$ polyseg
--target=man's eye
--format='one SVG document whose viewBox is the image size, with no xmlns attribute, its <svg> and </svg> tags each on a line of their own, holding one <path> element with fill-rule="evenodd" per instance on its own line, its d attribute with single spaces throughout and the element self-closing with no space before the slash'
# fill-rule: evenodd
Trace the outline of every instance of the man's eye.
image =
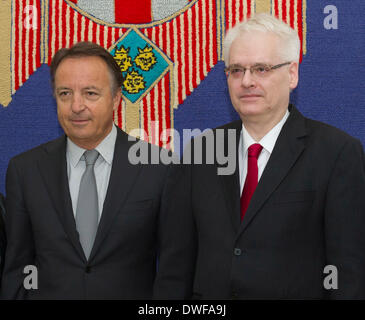
<svg viewBox="0 0 365 320">
<path fill-rule="evenodd" d="M 256 66 L 254 70 L 259 73 L 264 73 L 268 71 L 268 67 L 266 66 Z"/>
<path fill-rule="evenodd" d="M 87 95 L 92 96 L 98 95 L 97 94 L 97 93 L 92 91 L 88 91 L 87 93 Z"/>
<path fill-rule="evenodd" d="M 61 97 L 65 97 L 70 95 L 70 92 L 66 91 L 62 91 L 57 94 Z"/>
<path fill-rule="evenodd" d="M 237 74 L 243 71 L 241 70 L 243 69 L 237 68 L 233 68 L 229 71 L 233 74 Z"/>
</svg>

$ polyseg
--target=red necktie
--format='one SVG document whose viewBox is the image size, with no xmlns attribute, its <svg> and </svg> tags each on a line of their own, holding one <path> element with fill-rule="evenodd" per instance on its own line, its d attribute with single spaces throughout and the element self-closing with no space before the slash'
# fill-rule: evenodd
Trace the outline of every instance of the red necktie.
<svg viewBox="0 0 365 320">
<path fill-rule="evenodd" d="M 248 149 L 248 159 L 247 174 L 244 186 L 241 197 L 241 221 L 242 221 L 250 201 L 258 183 L 258 169 L 257 160 L 261 151 L 263 147 L 258 143 L 251 145 Z"/>
</svg>

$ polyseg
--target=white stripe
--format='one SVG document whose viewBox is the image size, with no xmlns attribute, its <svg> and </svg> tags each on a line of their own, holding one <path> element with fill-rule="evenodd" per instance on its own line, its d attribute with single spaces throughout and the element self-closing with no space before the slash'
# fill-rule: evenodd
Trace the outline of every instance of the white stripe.
<svg viewBox="0 0 365 320">
<path fill-rule="evenodd" d="M 19 76 L 19 85 L 20 87 L 23 83 L 22 82 L 22 59 L 23 55 L 22 48 L 23 39 L 22 34 L 23 28 L 24 28 L 22 19 L 23 11 L 23 1 L 21 0 L 19 0 L 19 6 L 20 10 L 18 19 L 19 31 L 19 63 L 18 68 L 19 68 L 18 72 Z"/>
<path fill-rule="evenodd" d="M 100 29 L 101 27 L 98 23 L 96 26 L 96 41 L 98 45 L 101 45 L 100 40 Z"/>
<path fill-rule="evenodd" d="M 88 36 L 87 40 L 92 42 L 93 40 L 93 23 L 91 19 L 90 18 L 89 23 Z"/>
<path fill-rule="evenodd" d="M 104 28 L 104 44 L 103 44 L 105 49 L 109 49 L 108 46 L 108 28 L 110 28 L 106 26 L 102 27 Z"/>
<path fill-rule="evenodd" d="M 172 108 L 178 105 L 178 94 L 177 90 L 178 84 L 178 68 L 179 64 L 177 54 L 177 45 L 178 41 L 177 26 L 177 18 L 176 18 L 172 20 L 173 36 L 173 42 L 174 40 L 173 48 L 174 52 L 173 53 L 173 59 L 172 59 L 174 64 L 173 69 L 173 76 L 172 83 L 169 85 L 174 87 L 174 95 L 171 100 L 173 105 Z"/>
<path fill-rule="evenodd" d="M 62 10 L 62 1 L 60 0 L 58 0 L 59 7 L 58 8 L 58 18 L 59 20 L 55 23 L 59 23 L 58 24 L 59 29 L 58 27 L 59 32 L 58 37 L 59 44 L 57 50 L 61 48 L 62 48 L 62 38 L 64 30 L 63 29 L 64 26 L 62 24 L 62 15 L 65 13 Z"/>
<path fill-rule="evenodd" d="M 187 13 L 188 19 L 187 34 L 188 32 L 188 59 L 189 63 L 188 66 L 188 74 L 189 92 L 192 92 L 193 90 L 192 79 L 192 72 L 193 66 L 192 59 L 193 55 L 192 48 L 192 14 L 191 9 L 190 7 Z"/>
<path fill-rule="evenodd" d="M 228 4 L 229 8 L 228 7 L 229 17 L 228 15 L 229 23 L 229 29 L 232 28 L 233 24 L 233 5 L 232 1 L 234 1 L 234 0 L 229 0 Z M 235 1 L 239 1 L 240 0 L 236 0 Z M 205 0 L 208 1 L 210 0 Z"/>
<path fill-rule="evenodd" d="M 75 44 L 79 41 L 77 41 L 78 25 L 78 14 L 80 13 L 73 11 L 75 10 L 72 10 L 74 25 L 74 31 L 73 44 Z"/>
<path fill-rule="evenodd" d="M 207 28 L 206 19 L 206 10 L 205 3 L 203 3 L 202 6 L 203 11 L 202 12 L 202 29 L 203 39 L 202 43 L 203 51 L 203 64 L 202 69 L 203 67 L 203 73 L 205 77 L 207 74 L 207 66 L 205 57 L 206 51 L 207 53 L 206 46 L 206 41 L 207 43 L 206 34 L 206 26 Z M 230 8 L 229 11 L 231 14 Z M 205 0 L 206 3 L 207 0 Z"/>
<path fill-rule="evenodd" d="M 294 10 L 294 28 L 297 32 L 298 30 L 298 14 L 297 10 L 298 4 L 298 0 L 294 0 L 294 7 L 295 5 Z"/>
<path fill-rule="evenodd" d="M 281 21 L 283 16 L 282 13 L 282 0 L 280 0 L 278 1 L 279 13 L 279 19 L 281 19 Z"/>
<path fill-rule="evenodd" d="M 239 18 L 240 8 L 241 10 L 240 6 L 240 2 L 241 1 L 237 0 L 235 2 L 235 25 L 239 22 Z"/>
<path fill-rule="evenodd" d="M 85 28 L 86 20 L 84 16 L 81 16 L 81 32 L 80 41 L 85 41 Z"/>
<path fill-rule="evenodd" d="M 158 102 L 159 95 L 158 84 L 151 90 L 154 90 L 154 104 L 155 122 L 155 145 L 159 145 L 159 124 L 158 107 L 159 107 Z"/>
<path fill-rule="evenodd" d="M 161 94 L 162 98 L 161 108 L 162 118 L 162 128 L 163 134 L 162 138 L 164 142 L 163 141 L 163 146 L 166 147 L 166 107 L 166 99 L 165 84 L 167 75 L 166 74 L 162 80 Z"/>
<path fill-rule="evenodd" d="M 185 75 L 187 71 L 187 66 L 185 60 L 185 37 L 182 35 L 186 32 L 184 24 L 184 20 L 182 15 L 179 16 L 180 23 L 181 29 L 180 27 L 181 33 L 181 44 L 180 59 L 182 66 L 181 64 L 182 81 L 181 85 L 182 91 L 182 100 L 185 100 L 186 96 L 186 93 L 187 89 L 185 85 Z"/>
<path fill-rule="evenodd" d="M 19 61 L 19 57 L 15 57 L 15 23 L 18 23 L 15 21 L 16 15 L 15 4 L 13 1 L 12 6 L 12 24 L 11 22 L 12 27 L 12 31 L 11 48 L 12 46 L 11 55 L 11 76 L 12 88 L 11 93 L 14 94 L 15 92 L 15 60 L 18 59 Z"/>
</svg>

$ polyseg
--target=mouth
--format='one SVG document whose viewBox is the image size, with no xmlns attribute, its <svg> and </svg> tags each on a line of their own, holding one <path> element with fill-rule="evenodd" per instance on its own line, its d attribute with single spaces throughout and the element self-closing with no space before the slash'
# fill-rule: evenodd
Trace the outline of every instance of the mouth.
<svg viewBox="0 0 365 320">
<path fill-rule="evenodd" d="M 242 95 L 240 98 L 240 100 L 247 100 L 251 101 L 252 100 L 256 100 L 262 97 L 260 96 L 262 95 L 254 94 L 245 94 L 247 95 Z"/>
<path fill-rule="evenodd" d="M 70 119 L 70 122 L 74 125 L 84 125 L 88 123 L 89 119 Z"/>
</svg>

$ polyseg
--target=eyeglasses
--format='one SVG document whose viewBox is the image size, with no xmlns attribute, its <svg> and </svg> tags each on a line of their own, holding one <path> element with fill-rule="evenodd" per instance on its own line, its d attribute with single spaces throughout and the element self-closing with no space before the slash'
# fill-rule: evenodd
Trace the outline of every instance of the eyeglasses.
<svg viewBox="0 0 365 320">
<path fill-rule="evenodd" d="M 257 78 L 263 78 L 269 74 L 272 70 L 277 69 L 283 66 L 290 64 L 292 62 L 285 62 L 274 66 L 263 64 L 256 64 L 248 68 L 243 67 L 238 65 L 233 65 L 229 66 L 224 69 L 227 76 L 231 76 L 234 79 L 242 79 L 245 74 L 246 70 L 250 70 L 251 74 L 252 75 Z"/>
</svg>

